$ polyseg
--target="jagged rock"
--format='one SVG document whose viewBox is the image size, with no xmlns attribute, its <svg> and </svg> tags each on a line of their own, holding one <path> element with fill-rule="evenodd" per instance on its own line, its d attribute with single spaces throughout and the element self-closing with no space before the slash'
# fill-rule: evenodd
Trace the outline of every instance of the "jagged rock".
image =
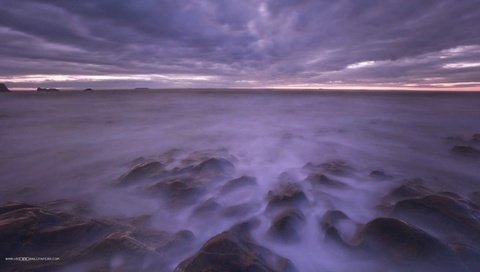
<svg viewBox="0 0 480 272">
<path fill-rule="evenodd" d="M 3 83 L 0 83 L 0 92 L 10 92 L 10 91 L 7 86 Z"/>
<path fill-rule="evenodd" d="M 414 179 L 408 181 L 404 184 L 392 190 L 387 197 L 397 201 L 416 197 L 424 196 L 434 193 L 430 189 L 421 184 L 424 182 L 420 179 Z"/>
<path fill-rule="evenodd" d="M 469 272 L 480 271 L 480 250 L 470 246 L 463 244 L 453 244 L 453 248 L 467 268 Z"/>
<path fill-rule="evenodd" d="M 332 179 L 327 176 L 323 174 L 311 173 L 306 179 L 306 181 L 310 182 L 313 186 L 320 186 L 330 188 L 341 189 L 349 187 L 344 183 L 340 181 Z"/>
<path fill-rule="evenodd" d="M 236 190 L 241 188 L 254 186 L 258 185 L 255 177 L 245 176 L 244 176 L 228 181 L 223 187 L 222 186 L 221 193 L 228 193 Z"/>
<path fill-rule="evenodd" d="M 299 185 L 295 183 L 280 183 L 278 187 L 274 190 L 268 192 L 268 200 L 267 211 L 275 210 L 281 208 L 285 208 L 303 206 L 308 204 L 308 200 L 305 194 L 301 189 Z"/>
<path fill-rule="evenodd" d="M 145 162 L 138 164 L 132 168 L 129 172 L 121 176 L 118 180 L 117 184 L 122 185 L 126 185 L 134 183 L 140 181 L 144 181 L 155 177 L 161 175 L 165 171 L 163 163 L 153 161 L 155 162 Z"/>
<path fill-rule="evenodd" d="M 473 147 L 465 145 L 457 145 L 452 148 L 451 151 L 454 155 L 460 156 L 468 158 L 480 158 L 480 150 L 477 149 Z"/>
<path fill-rule="evenodd" d="M 473 192 L 469 194 L 469 199 L 478 206 L 480 207 L 480 192 Z"/>
<path fill-rule="evenodd" d="M 310 162 L 306 164 L 303 168 L 304 169 L 308 171 L 316 173 L 320 173 L 325 172 L 333 175 L 342 176 L 348 175 L 352 173 L 354 169 L 347 162 L 340 160 L 336 160 L 332 161 L 316 165 Z"/>
<path fill-rule="evenodd" d="M 453 242 L 462 242 L 467 244 L 480 245 L 480 213 L 478 206 L 466 200 L 450 198 L 444 195 L 430 195 L 424 197 L 404 200 L 397 203 L 394 207 L 392 214 L 395 217 L 404 220 L 422 228 L 428 229 L 443 238 Z"/>
<path fill-rule="evenodd" d="M 480 133 L 476 133 L 472 136 L 471 141 L 472 142 L 478 142 L 476 143 L 480 142 Z"/>
<path fill-rule="evenodd" d="M 244 217 L 248 215 L 257 208 L 257 205 L 250 203 L 242 203 L 244 204 L 233 205 L 225 208 L 221 211 L 221 215 L 227 217 L 231 217 L 235 218 Z"/>
<path fill-rule="evenodd" d="M 376 180 L 381 180 L 381 181 L 385 180 L 389 180 L 393 178 L 393 176 L 388 174 L 382 170 L 374 170 L 368 175 L 372 178 Z"/>
<path fill-rule="evenodd" d="M 200 205 L 195 208 L 192 213 L 193 216 L 201 219 L 205 219 L 207 217 L 205 216 L 210 216 L 216 213 L 220 210 L 220 205 L 212 198 L 210 198 Z"/>
<path fill-rule="evenodd" d="M 234 173 L 235 169 L 234 165 L 229 161 L 225 159 L 221 158 L 213 158 L 206 160 L 195 166 L 191 169 L 198 175 L 219 179 L 229 178 Z"/>
<path fill-rule="evenodd" d="M 275 217 L 268 231 L 268 235 L 273 239 L 287 243 L 292 243 L 297 242 L 301 240 L 300 229 L 304 226 L 305 222 L 305 217 L 301 211 L 293 209 L 289 209 L 284 211 Z"/>
<path fill-rule="evenodd" d="M 429 234 L 413 226 L 399 220 L 391 218 L 377 218 L 367 224 L 360 232 L 358 237 L 359 241 L 357 248 L 362 254 L 371 255 L 378 259 L 382 259 L 387 263 L 406 271 L 466 271 L 465 267 L 452 249 L 448 246 Z"/>
<path fill-rule="evenodd" d="M 190 205 L 195 204 L 200 197 L 206 192 L 205 184 L 202 183 L 196 180 L 191 177 L 176 177 L 161 181 L 151 186 L 148 186 L 145 190 L 150 194 L 154 196 L 160 196 L 172 207 L 182 207 Z"/>
<path fill-rule="evenodd" d="M 245 240 L 238 237 L 232 232 L 224 232 L 207 241 L 197 254 L 181 262 L 174 271 L 177 272 L 195 272 L 199 271 L 224 272 L 256 271 L 275 272 L 292 272 L 296 270 L 289 260 L 279 256 L 267 249 L 255 244 L 250 240 Z"/>
</svg>

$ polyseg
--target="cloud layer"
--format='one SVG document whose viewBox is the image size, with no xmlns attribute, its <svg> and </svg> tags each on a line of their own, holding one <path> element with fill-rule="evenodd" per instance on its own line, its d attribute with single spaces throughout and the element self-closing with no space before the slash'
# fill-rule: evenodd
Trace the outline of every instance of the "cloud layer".
<svg viewBox="0 0 480 272">
<path fill-rule="evenodd" d="M 15 87 L 30 87 L 37 86 L 127 88 L 139 86 L 154 87 L 305 87 L 339 86 L 432 87 L 480 87 L 480 0 L 365 0 L 361 1 L 341 0 L 245 0 L 241 1 L 193 0 L 113 0 L 79 1 L 1 0 L 0 12 L 0 79 Z"/>
</svg>

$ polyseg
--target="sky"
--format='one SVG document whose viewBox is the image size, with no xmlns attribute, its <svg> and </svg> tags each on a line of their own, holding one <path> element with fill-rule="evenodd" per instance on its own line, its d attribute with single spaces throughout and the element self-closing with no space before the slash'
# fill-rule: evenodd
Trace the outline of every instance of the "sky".
<svg viewBox="0 0 480 272">
<path fill-rule="evenodd" d="M 266 88 L 431 89 L 480 90 L 480 1 L 474 0 L 137 0 L 93 0 L 83 1 L 61 0 L 0 0 L 0 81 L 15 89 L 43 87 L 70 88 L 104 88 L 108 89 L 145 87 L 154 88 Z"/>
</svg>

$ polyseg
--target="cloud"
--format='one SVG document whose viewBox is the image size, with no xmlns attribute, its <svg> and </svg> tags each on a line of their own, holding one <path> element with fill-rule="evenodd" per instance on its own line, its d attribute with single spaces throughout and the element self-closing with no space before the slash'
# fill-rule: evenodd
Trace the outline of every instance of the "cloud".
<svg viewBox="0 0 480 272">
<path fill-rule="evenodd" d="M 0 79 L 17 78 L 6 82 L 21 87 L 36 86 L 50 81 L 41 80 L 34 82 L 21 80 L 33 75 L 55 76 L 68 75 L 70 80 L 64 80 L 64 86 L 84 86 L 85 82 L 99 84 L 99 78 L 111 77 L 102 84 L 117 82 L 129 86 L 143 81 L 134 75 L 147 75 L 146 84 L 163 87 L 194 86 L 199 82 L 190 80 L 192 76 L 209 79 L 200 86 L 228 87 L 288 85 L 369 84 L 392 86 L 440 86 L 444 84 L 478 81 L 480 49 L 480 2 L 473 0 L 382 1 L 378 0 L 351 1 L 345 0 L 259 0 L 231 1 L 201 0 L 142 0 L 136 1 L 116 0 L 78 1 L 3 0 L 0 9 Z M 186 75 L 165 81 L 157 75 Z M 130 74 L 131 79 L 118 77 Z"/>
</svg>

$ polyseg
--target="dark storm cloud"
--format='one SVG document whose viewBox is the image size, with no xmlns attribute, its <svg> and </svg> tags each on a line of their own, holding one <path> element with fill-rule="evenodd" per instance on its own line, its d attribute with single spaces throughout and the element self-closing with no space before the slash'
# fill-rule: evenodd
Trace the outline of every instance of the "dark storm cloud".
<svg viewBox="0 0 480 272">
<path fill-rule="evenodd" d="M 146 85 L 166 87 L 171 86 L 263 86 L 301 84 L 369 84 L 434 86 L 441 83 L 479 82 L 480 67 L 480 15 L 480 0 L 365 0 L 361 1 L 273 0 L 220 1 L 212 0 L 143 0 L 135 1 L 119 0 L 73 1 L 65 0 L 35 1 L 2 0 L 0 8 L 0 77 L 19 86 L 28 86 L 32 82 L 22 82 L 22 78 L 31 75 L 155 75 Z M 112 78 L 97 85 L 138 84 L 142 79 Z M 64 86 L 89 84 L 88 77 L 65 82 Z"/>
</svg>

